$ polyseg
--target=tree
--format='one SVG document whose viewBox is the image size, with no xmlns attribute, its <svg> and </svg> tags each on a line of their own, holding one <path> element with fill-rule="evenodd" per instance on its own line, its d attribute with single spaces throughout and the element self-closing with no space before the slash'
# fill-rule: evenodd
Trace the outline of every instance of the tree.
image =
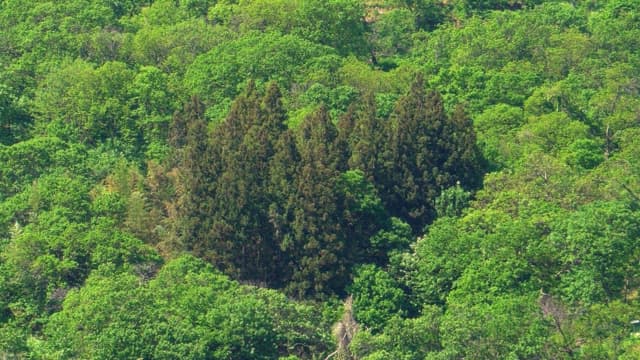
<svg viewBox="0 0 640 360">
<path fill-rule="evenodd" d="M 568 302 L 588 305 L 601 302 L 627 298 L 630 289 L 639 283 L 639 273 L 635 264 L 640 256 L 640 252 L 634 240 L 640 231 L 640 219 L 636 210 L 631 206 L 622 202 L 606 202 L 598 201 L 582 207 L 567 218 L 559 219 L 556 230 L 550 235 L 553 240 L 566 239 L 557 245 L 562 264 L 563 274 L 560 280 L 560 291 Z"/>
<path fill-rule="evenodd" d="M 452 176 L 458 185 L 463 184 L 466 189 L 476 189 L 481 186 L 484 169 L 484 160 L 476 142 L 476 136 L 472 121 L 467 114 L 463 106 L 458 104 L 451 115 L 448 124 L 450 128 L 450 134 L 445 137 L 449 140 L 447 148 L 448 156 L 444 163 L 443 170 Z"/>
<path fill-rule="evenodd" d="M 0 192 L 4 198 L 14 195 L 20 192 L 26 187 L 32 185 L 39 177 L 52 171 L 66 162 L 63 155 L 70 150 L 68 144 L 56 137 L 33 137 L 33 138 L 5 147 L 0 147 Z M 72 161 L 80 159 L 68 159 Z"/>
<path fill-rule="evenodd" d="M 107 266 L 91 276 L 83 287 L 69 292 L 65 299 L 62 311 L 54 315 L 48 323 L 45 332 L 47 336 L 47 353 L 56 354 L 61 358 L 89 357 L 100 358 L 134 357 L 149 353 L 149 349 L 152 345 L 142 336 L 135 320 L 144 320 L 144 313 L 148 306 L 141 300 L 138 277 L 129 272 L 119 273 Z"/>
<path fill-rule="evenodd" d="M 391 164 L 387 163 L 387 170 L 391 183 L 383 192 L 387 207 L 393 215 L 406 219 L 411 224 L 415 231 L 419 231 L 425 225 L 433 219 L 432 209 L 430 202 L 435 199 L 437 186 L 444 181 L 441 166 L 445 155 L 441 145 L 447 141 L 443 136 L 441 129 L 447 119 L 440 97 L 434 94 L 427 99 L 422 76 L 419 75 L 407 94 L 397 102 L 392 118 L 393 122 L 389 141 Z"/>
<path fill-rule="evenodd" d="M 161 359 L 271 359 L 289 355 L 302 355 L 309 351 L 320 353 L 326 351 L 328 334 L 318 329 L 318 316 L 313 314 L 314 308 L 306 305 L 293 303 L 274 291 L 239 285 L 213 269 L 209 264 L 192 256 L 184 255 L 166 263 L 150 281 L 144 282 L 131 271 L 104 266 L 92 273 L 83 287 L 68 292 L 61 310 L 51 317 L 43 329 L 46 336 L 40 346 L 44 355 L 56 354 L 59 358 L 120 358 L 139 357 Z"/>
<path fill-rule="evenodd" d="M 385 158 L 385 173 L 388 183 L 383 183 L 381 191 L 387 209 L 394 215 L 407 220 L 413 227 L 414 231 L 418 231 L 434 217 L 429 203 L 434 198 L 437 185 L 436 178 L 439 174 L 439 162 L 437 157 L 443 157 L 436 145 L 439 132 L 431 132 L 428 123 L 433 121 L 434 131 L 444 122 L 444 109 L 441 102 L 427 105 L 423 79 L 420 74 L 407 94 L 398 101 L 391 118 L 392 124 L 387 128 L 389 136 L 384 154 Z"/>
<path fill-rule="evenodd" d="M 237 98 L 227 119 L 220 126 L 216 141 L 221 149 L 223 172 L 216 185 L 215 211 L 212 215 L 219 223 L 234 227 L 233 233 L 211 234 L 220 241 L 230 242 L 232 247 L 228 255 L 233 262 L 234 271 L 240 279 L 269 284 L 277 281 L 278 257 L 279 251 L 269 224 L 269 209 L 274 200 L 269 191 L 269 165 L 276 152 L 277 142 L 286 128 L 285 122 L 287 117 L 282 105 L 280 90 L 274 82 L 270 85 L 264 97 L 260 100 L 253 83 L 249 83 L 246 92 Z"/>
<path fill-rule="evenodd" d="M 164 159 L 169 151 L 167 144 L 167 135 L 171 122 L 171 115 L 175 108 L 175 95 L 167 85 L 169 81 L 169 77 L 158 68 L 151 66 L 144 66 L 139 69 L 128 90 L 131 97 L 131 103 L 132 112 L 136 117 L 136 125 L 140 130 L 144 139 L 144 144 L 147 158 L 158 160 Z"/>
<path fill-rule="evenodd" d="M 351 54 L 362 55 L 368 50 L 364 36 L 366 29 L 364 21 L 365 8 L 363 2 L 356 0 L 335 0 L 327 2 L 318 0 L 311 0 L 303 3 L 296 11 L 295 18 L 299 19 L 299 23 L 294 32 L 304 38 L 337 49 L 340 54 L 345 55 Z"/>
<path fill-rule="evenodd" d="M 15 90 L 4 84 L 0 84 L 0 144 L 9 145 L 26 139 L 27 132 L 31 126 L 33 120 L 25 110 L 19 104 Z"/>
<path fill-rule="evenodd" d="M 176 231 L 184 249 L 203 255 L 213 248 L 208 243 L 211 223 L 211 204 L 212 200 L 211 183 L 217 178 L 218 172 L 214 170 L 217 165 L 216 155 L 209 145 L 209 139 L 207 127 L 204 118 L 204 106 L 197 97 L 193 97 L 189 103 L 185 104 L 183 111 L 175 114 L 174 118 L 175 144 L 183 146 L 178 166 L 177 185 L 177 208 Z M 182 134 L 185 138 L 181 139 Z"/>
<path fill-rule="evenodd" d="M 185 87 L 199 95 L 209 107 L 208 116 L 216 120 L 223 119 L 229 110 L 229 106 L 234 98 L 240 93 L 239 86 L 248 79 L 254 79 L 259 83 L 264 83 L 271 80 L 276 81 L 283 87 L 288 88 L 298 76 L 304 74 L 305 66 L 321 56 L 335 53 L 332 49 L 290 34 L 284 35 L 278 32 L 264 32 L 252 31 L 237 39 L 225 42 L 205 53 L 198 56 L 189 67 L 184 78 Z"/>
<path fill-rule="evenodd" d="M 378 255 L 376 250 L 382 250 L 371 245 L 370 238 L 387 224 L 387 216 L 381 200 L 373 184 L 365 178 L 364 174 L 358 170 L 350 170 L 341 174 L 336 184 L 336 192 L 338 197 L 343 203 L 340 207 L 343 212 L 341 216 L 343 237 L 349 240 L 345 242 L 345 252 L 349 257 L 349 261 L 356 263 L 370 262 Z"/>
<path fill-rule="evenodd" d="M 340 170 L 345 171 L 348 167 L 348 161 L 351 155 L 351 143 L 357 120 L 355 112 L 355 105 L 353 102 L 339 119 L 337 123 L 338 136 L 336 142 L 336 149 L 340 158 Z"/>
<path fill-rule="evenodd" d="M 524 359 L 535 359 L 545 352 L 545 344 L 549 330 L 540 315 L 534 296 L 526 295 L 524 296 L 503 296 L 495 299 L 491 302 L 473 305 L 461 303 L 454 303 L 448 304 L 447 311 L 443 316 L 440 329 L 441 333 L 441 342 L 444 349 L 443 353 L 450 358 L 503 358 L 511 356 Z"/>
<path fill-rule="evenodd" d="M 247 210 L 252 206 L 254 191 L 252 174 L 246 171 L 249 162 L 245 157 L 244 139 L 249 129 L 259 122 L 260 100 L 252 80 L 243 93 L 236 98 L 226 119 L 214 129 L 211 139 L 212 152 L 218 156 L 215 162 L 216 172 L 216 177 L 211 177 L 207 180 L 209 184 L 210 207 L 208 215 L 210 224 L 204 245 L 207 249 L 208 257 L 218 268 L 235 277 L 240 277 L 247 262 L 256 256 L 245 248 L 249 243 L 250 229 L 253 223 L 251 211 Z"/>
<path fill-rule="evenodd" d="M 425 306 L 422 310 L 421 315 L 416 318 L 402 318 L 396 315 L 388 320 L 382 332 L 376 335 L 367 329 L 359 329 L 350 346 L 351 352 L 358 358 L 370 360 L 380 359 L 380 360 L 392 358 L 397 359 L 417 360 L 424 359 L 442 349 L 440 342 L 440 324 L 443 310 L 435 306 Z"/>
<path fill-rule="evenodd" d="M 325 108 L 321 107 L 306 118 L 300 129 L 299 147 L 301 163 L 295 180 L 296 191 L 292 229 L 292 241 L 283 247 L 290 261 L 289 267 L 293 269 L 292 278 L 287 287 L 287 291 L 299 297 L 324 294 L 333 292 L 338 293 L 345 287 L 348 271 L 348 261 L 345 252 L 345 241 L 342 237 L 338 195 L 334 191 L 339 174 L 338 168 L 339 160 L 335 147 L 337 132 Z"/>
<path fill-rule="evenodd" d="M 367 261 L 375 263 L 380 266 L 384 266 L 395 256 L 402 254 L 409 250 L 410 246 L 415 240 L 412 230 L 409 224 L 396 217 L 392 217 L 387 220 L 382 229 L 369 238 L 369 243 L 365 250 L 367 257 Z"/>
<path fill-rule="evenodd" d="M 416 31 L 416 16 L 408 9 L 397 8 L 386 11 L 382 14 L 376 16 L 375 22 L 373 22 L 371 39 L 376 57 L 387 57 L 401 55 L 407 52 L 412 47 L 412 40 L 411 35 Z"/>
<path fill-rule="evenodd" d="M 258 116 L 245 135 L 239 152 L 244 158 L 241 165 L 242 173 L 238 176 L 245 176 L 249 192 L 247 206 L 244 210 L 249 223 L 245 225 L 247 234 L 246 243 L 242 245 L 249 252 L 247 258 L 252 260 L 244 262 L 241 278 L 259 281 L 263 283 L 272 284 L 279 281 L 277 274 L 280 267 L 280 250 L 269 225 L 269 209 L 275 200 L 273 195 L 269 191 L 269 179 L 270 171 L 269 166 L 276 153 L 278 141 L 286 129 L 287 114 L 283 107 L 281 99 L 282 95 L 277 84 L 273 82 L 269 86 L 262 100 Z"/>
<path fill-rule="evenodd" d="M 382 184 L 384 180 L 384 176 L 382 160 L 382 150 L 385 143 L 385 127 L 383 121 L 378 117 L 376 103 L 374 94 L 368 93 L 363 98 L 355 115 L 355 124 L 352 132 L 351 141 L 351 156 L 349 159 L 349 167 L 352 169 L 359 169 L 375 184 Z"/>
<path fill-rule="evenodd" d="M 518 129 L 525 123 L 523 109 L 503 104 L 499 104 L 488 107 L 474 119 L 474 125 L 477 132 L 477 141 L 489 166 L 493 168 L 498 168 L 508 165 L 509 161 L 515 161 L 520 155 L 520 147 L 516 141 Z"/>
<path fill-rule="evenodd" d="M 406 301 L 404 292 L 390 275 L 374 265 L 364 265 L 355 269 L 355 275 L 353 283 L 348 290 L 353 296 L 353 301 L 354 315 L 357 322 L 375 334 L 381 331 L 392 317 L 406 315 Z"/>
<path fill-rule="evenodd" d="M 446 3 L 432 0 L 402 0 L 401 2 L 405 4 L 415 15 L 415 23 L 416 27 L 427 30 L 431 30 L 437 27 L 440 23 L 444 21 L 446 13 Z"/>
<path fill-rule="evenodd" d="M 460 184 L 458 182 L 455 187 L 451 187 L 442 191 L 439 197 L 435 201 L 435 207 L 438 218 L 445 217 L 457 217 L 461 215 L 464 209 L 468 207 L 471 195 L 470 193 L 461 188 Z"/>
<path fill-rule="evenodd" d="M 474 248 L 478 242 L 477 235 L 461 233 L 456 219 L 446 217 L 438 220 L 430 226 L 429 231 L 425 237 L 418 239 L 414 248 L 414 253 L 407 259 L 403 265 L 407 274 L 404 280 L 412 291 L 413 301 L 418 305 L 427 304 L 444 305 L 447 297 L 455 282 L 462 274 L 467 266 L 474 259 L 477 252 Z"/>
<path fill-rule="evenodd" d="M 402 218 L 411 224 L 414 232 L 418 232 L 435 218 L 434 202 L 441 190 L 460 182 L 463 187 L 472 188 L 478 187 L 482 176 L 481 157 L 475 141 L 475 134 L 471 122 L 460 106 L 451 117 L 446 115 L 442 97 L 435 91 L 425 93 L 423 76 L 419 74 L 407 94 L 398 100 L 387 129 L 389 135 L 381 155 L 384 165 L 385 177 L 379 184 L 385 205 L 392 215 Z"/>
</svg>

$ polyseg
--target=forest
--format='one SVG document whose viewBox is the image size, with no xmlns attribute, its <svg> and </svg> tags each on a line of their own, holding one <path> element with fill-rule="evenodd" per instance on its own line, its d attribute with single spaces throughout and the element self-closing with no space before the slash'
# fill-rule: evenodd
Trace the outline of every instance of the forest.
<svg viewBox="0 0 640 360">
<path fill-rule="evenodd" d="M 349 360 L 558 359 L 640 359 L 640 0 L 0 0 L 0 359 L 334 359 Z"/>
</svg>

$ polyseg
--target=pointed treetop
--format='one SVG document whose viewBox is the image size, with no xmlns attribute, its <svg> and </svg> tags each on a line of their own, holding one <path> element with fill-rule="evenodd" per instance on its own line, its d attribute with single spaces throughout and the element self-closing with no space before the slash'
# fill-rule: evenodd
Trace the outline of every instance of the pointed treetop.
<svg viewBox="0 0 640 360">
<path fill-rule="evenodd" d="M 245 90 L 244 93 L 247 98 L 249 98 L 253 96 L 257 96 L 257 91 L 255 81 L 252 77 L 248 82 Z"/>
<path fill-rule="evenodd" d="M 331 121 L 329 114 L 325 105 L 321 105 L 317 110 L 306 116 L 302 124 L 302 138 L 306 140 L 313 138 L 320 139 L 324 139 L 328 141 L 333 142 L 337 134 L 336 128 Z"/>
<path fill-rule="evenodd" d="M 434 90 L 430 90 L 425 96 L 426 100 L 425 102 L 426 106 L 426 110 L 429 117 L 441 120 L 442 119 L 446 118 L 446 116 L 443 99 L 440 93 Z"/>
<path fill-rule="evenodd" d="M 274 82 L 271 82 L 268 87 L 265 95 L 262 101 L 262 110 L 266 126 L 271 126 L 283 130 L 286 128 L 287 113 L 282 103 L 282 95 L 278 85 Z"/>
<path fill-rule="evenodd" d="M 341 138 L 347 139 L 350 137 L 356 125 L 357 104 L 354 102 L 349 105 L 349 106 L 344 114 L 340 118 L 337 125 Z"/>
<path fill-rule="evenodd" d="M 425 88 L 425 82 L 423 73 L 419 72 L 417 73 L 416 74 L 415 79 L 411 86 L 411 91 L 412 93 L 417 91 L 424 92 Z"/>
<path fill-rule="evenodd" d="M 276 82 L 270 82 L 267 88 L 264 98 L 263 103 L 265 106 L 269 104 L 273 104 L 275 102 L 281 103 L 282 94 L 278 85 Z"/>
<path fill-rule="evenodd" d="M 204 104 L 197 95 L 193 95 L 190 100 L 190 101 L 185 104 L 184 109 L 184 113 L 191 119 L 199 119 L 204 120 L 205 106 Z"/>
</svg>

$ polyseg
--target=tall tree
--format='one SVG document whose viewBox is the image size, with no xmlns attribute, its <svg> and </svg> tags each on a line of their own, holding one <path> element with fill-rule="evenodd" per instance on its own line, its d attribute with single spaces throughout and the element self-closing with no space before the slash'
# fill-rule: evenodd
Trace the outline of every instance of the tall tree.
<svg viewBox="0 0 640 360">
<path fill-rule="evenodd" d="M 268 220 L 271 227 L 270 231 L 277 248 L 277 258 L 273 262 L 281 268 L 273 275 L 278 274 L 272 281 L 275 286 L 282 287 L 291 277 L 293 269 L 290 265 L 289 259 L 294 245 L 294 236 L 293 227 L 297 202 L 297 188 L 296 183 L 300 165 L 300 154 L 296 143 L 295 134 L 288 128 L 277 141 L 274 155 L 269 164 L 269 185 L 268 190 L 272 200 L 268 210 Z"/>
<path fill-rule="evenodd" d="M 383 146 L 385 142 L 385 131 L 384 124 L 381 119 L 377 116 L 377 109 L 374 93 L 368 93 L 363 97 L 355 116 L 356 118 L 351 138 L 351 155 L 349 159 L 349 168 L 362 170 L 369 180 L 375 183 L 382 183 L 384 175 L 381 160 Z"/>
<path fill-rule="evenodd" d="M 273 285 L 281 280 L 278 275 L 280 253 L 273 227 L 270 223 L 270 208 L 278 196 L 271 193 L 270 165 L 278 149 L 278 143 L 286 129 L 286 112 L 283 107 L 279 87 L 274 83 L 269 86 L 264 97 L 260 97 L 253 82 L 250 82 L 244 92 L 237 97 L 227 118 L 216 129 L 212 138 L 212 147 L 220 156 L 218 163 L 220 176 L 212 183 L 211 224 L 207 243 L 212 246 L 209 259 L 227 273 L 239 279 L 265 285 Z"/>
<path fill-rule="evenodd" d="M 184 104 L 184 108 L 175 112 L 169 125 L 168 134 L 168 143 L 172 150 L 172 156 L 170 157 L 168 167 L 175 166 L 184 159 L 184 149 L 187 144 L 189 126 L 194 119 L 204 119 L 204 105 L 196 95 L 190 99 L 190 102 Z"/>
<path fill-rule="evenodd" d="M 380 186 L 383 199 L 391 214 L 407 220 L 416 232 L 420 231 L 435 218 L 434 201 L 443 189 L 448 188 L 460 181 L 464 187 L 476 187 L 481 176 L 480 156 L 475 143 L 475 135 L 471 122 L 460 106 L 450 119 L 447 115 L 440 94 L 434 91 L 426 93 L 422 76 L 418 75 L 407 94 L 398 101 L 392 114 L 388 128 L 389 137 L 385 147 L 381 153 L 385 175 Z"/>
<path fill-rule="evenodd" d="M 260 110 L 260 98 L 257 92 L 254 81 L 251 80 L 247 85 L 245 91 L 236 97 L 226 118 L 216 129 L 215 136 L 215 141 L 219 143 L 226 163 L 233 161 L 231 158 L 239 156 L 238 151 L 245 135 L 251 126 L 258 122 Z"/>
<path fill-rule="evenodd" d="M 344 240 L 341 236 L 340 215 L 339 203 L 335 189 L 340 174 L 338 170 L 339 158 L 336 151 L 337 130 L 333 124 L 325 108 L 322 107 L 305 118 L 300 130 L 299 144 L 301 161 L 296 179 L 297 191 L 296 191 L 292 241 L 285 249 L 290 255 L 290 266 L 293 270 L 291 282 L 286 286 L 289 293 L 299 297 L 340 291 L 346 283 L 346 270 L 347 262 L 344 252 Z"/>
<path fill-rule="evenodd" d="M 251 206 L 253 192 L 252 185 L 252 175 L 247 173 L 247 154 L 243 151 L 244 138 L 251 127 L 258 122 L 260 111 L 260 100 L 254 82 L 250 80 L 244 92 L 236 98 L 226 119 L 214 129 L 212 140 L 212 147 L 220 154 L 219 165 L 220 175 L 213 185 L 213 193 L 211 218 L 213 222 L 208 235 L 213 257 L 209 258 L 216 266 L 228 274 L 238 278 L 243 278 L 243 270 L 247 262 L 253 256 L 246 246 L 249 242 L 249 235 L 247 231 L 251 223 L 249 207 Z"/>
<path fill-rule="evenodd" d="M 473 189 L 478 188 L 481 184 L 485 162 L 476 141 L 476 134 L 474 130 L 473 123 L 462 104 L 458 104 L 455 108 L 452 114 L 449 122 L 452 133 L 448 145 L 449 156 L 444 165 L 445 171 L 453 176 L 455 180 L 468 189 Z"/>
<path fill-rule="evenodd" d="M 210 223 L 212 191 L 211 183 L 216 177 L 216 173 L 212 165 L 216 163 L 216 159 L 210 148 L 207 127 L 204 117 L 204 106 L 197 97 L 193 97 L 189 103 L 185 104 L 183 111 L 176 113 L 173 121 L 176 137 L 173 141 L 177 146 L 182 145 L 178 167 L 177 182 L 177 189 L 178 197 L 176 206 L 177 212 L 177 227 L 178 237 L 185 249 L 201 255 L 210 247 L 206 245 Z M 180 139 L 181 135 L 185 135 L 184 139 Z M 186 131 L 181 128 L 186 127 Z"/>
<path fill-rule="evenodd" d="M 344 171 L 348 169 L 348 161 L 351 156 L 351 144 L 353 141 L 354 130 L 357 120 L 357 107 L 355 103 L 352 103 L 347 110 L 339 119 L 337 123 L 337 127 L 338 133 L 336 141 L 336 149 L 338 153 L 340 165 L 340 170 Z"/>
<path fill-rule="evenodd" d="M 436 124 L 429 125 L 429 121 L 443 123 L 444 109 L 437 111 L 437 105 L 443 105 L 433 103 L 427 104 L 423 77 L 419 75 L 407 94 L 399 99 L 391 116 L 391 128 L 389 132 L 390 138 L 387 144 L 386 155 L 386 177 L 391 182 L 383 188 L 383 197 L 390 212 L 394 215 L 406 219 L 417 232 L 432 219 L 428 202 L 436 196 L 435 177 L 437 170 L 434 162 L 437 149 L 433 146 L 435 142 L 433 130 L 437 128 Z"/>
<path fill-rule="evenodd" d="M 240 211 L 239 227 L 236 231 L 243 235 L 240 246 L 241 262 L 237 264 L 240 270 L 240 278 L 257 281 L 268 284 L 276 280 L 278 251 L 278 246 L 274 242 L 272 230 L 269 224 L 269 208 L 273 200 L 273 195 L 269 193 L 269 164 L 275 153 L 278 140 L 286 129 L 285 123 L 287 116 L 282 104 L 280 90 L 276 84 L 272 83 L 269 87 L 259 106 L 257 117 L 248 128 L 237 154 L 242 157 L 237 165 L 240 172 L 236 175 L 243 178 L 245 183 L 246 203 Z M 235 181 L 244 181 L 236 177 Z M 227 169 L 233 172 L 232 168 Z"/>
</svg>

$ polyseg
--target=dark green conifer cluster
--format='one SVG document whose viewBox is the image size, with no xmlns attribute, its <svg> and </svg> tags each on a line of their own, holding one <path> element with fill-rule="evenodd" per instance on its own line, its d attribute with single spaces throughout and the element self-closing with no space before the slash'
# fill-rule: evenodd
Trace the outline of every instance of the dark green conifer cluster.
<svg viewBox="0 0 640 360">
<path fill-rule="evenodd" d="M 386 226 L 387 216 L 395 216 L 411 223 L 417 232 L 435 218 L 434 201 L 440 190 L 462 182 L 469 190 L 477 187 L 482 176 L 481 160 L 472 126 L 461 107 L 450 117 L 446 114 L 440 96 L 434 92 L 426 95 L 423 81 L 420 75 L 407 94 L 399 100 L 389 120 L 379 118 L 371 95 L 351 104 L 351 109 L 335 123 L 323 105 L 306 116 L 298 128 L 289 130 L 278 84 L 271 83 L 262 97 L 252 80 L 233 103 L 229 115 L 209 133 L 204 122 L 202 104 L 196 97 L 174 116 L 171 134 L 183 133 L 184 139 L 175 138 L 177 157 L 181 157 L 177 165 L 182 192 L 178 200 L 178 229 L 186 250 L 208 260 L 232 277 L 252 283 L 282 288 L 299 298 L 343 293 L 353 266 L 366 260 L 371 247 L 369 238 Z M 361 196 L 370 196 L 377 204 L 358 204 Z M 360 176 L 360 188 L 352 188 L 353 176 Z M 355 211 L 354 206 L 370 206 Z"/>
</svg>

